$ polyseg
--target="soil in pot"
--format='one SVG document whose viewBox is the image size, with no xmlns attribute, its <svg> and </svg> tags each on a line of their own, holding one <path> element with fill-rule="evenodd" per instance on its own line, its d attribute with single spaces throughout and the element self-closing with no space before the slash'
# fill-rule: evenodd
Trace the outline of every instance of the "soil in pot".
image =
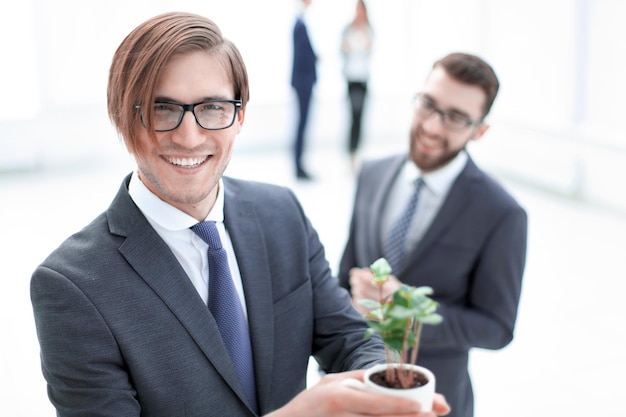
<svg viewBox="0 0 626 417">
<path fill-rule="evenodd" d="M 410 389 L 425 385 L 428 383 L 428 378 L 422 373 L 418 371 L 402 369 L 403 370 L 395 369 L 393 370 L 394 376 L 394 380 L 387 380 L 387 372 L 384 370 L 376 372 L 370 375 L 370 380 L 378 385 L 389 388 L 398 389 Z M 408 380 L 409 382 L 407 386 L 402 386 L 399 379 L 396 374 L 399 372 L 408 372 Z"/>
</svg>

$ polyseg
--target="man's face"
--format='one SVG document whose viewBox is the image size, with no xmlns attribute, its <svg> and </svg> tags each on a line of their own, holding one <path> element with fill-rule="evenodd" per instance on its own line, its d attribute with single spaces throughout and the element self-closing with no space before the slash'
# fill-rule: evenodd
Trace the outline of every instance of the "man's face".
<svg viewBox="0 0 626 417">
<path fill-rule="evenodd" d="M 441 116 L 435 112 L 426 117 L 420 115 L 418 111 L 415 111 L 410 132 L 410 159 L 424 172 L 429 172 L 439 169 L 448 163 L 463 149 L 470 140 L 478 140 L 489 127 L 485 124 L 471 125 L 459 130 L 449 130 L 442 122 Z M 458 82 L 449 76 L 442 67 L 438 66 L 431 72 L 420 95 L 439 110 L 447 113 L 464 116 L 473 121 L 478 121 L 483 117 L 482 110 L 486 97 L 482 89 L 477 86 L 472 86 Z"/>
<path fill-rule="evenodd" d="M 149 132 L 139 124 L 139 134 L 141 143 L 145 150 L 135 156 L 140 178 L 147 188 L 164 201 L 200 220 L 204 219 L 214 204 L 218 182 L 230 160 L 235 137 L 240 132 L 244 117 L 244 109 L 238 113 L 232 126 L 223 130 L 206 130 L 199 126 L 191 112 L 186 112 L 179 126 L 171 131 L 156 133 L 160 148 L 150 140 Z M 207 99 L 234 99 L 234 90 L 224 66 L 220 62 L 218 58 L 202 51 L 173 56 L 161 75 L 155 89 L 156 100 L 165 100 L 188 104 L 200 102 Z"/>
</svg>

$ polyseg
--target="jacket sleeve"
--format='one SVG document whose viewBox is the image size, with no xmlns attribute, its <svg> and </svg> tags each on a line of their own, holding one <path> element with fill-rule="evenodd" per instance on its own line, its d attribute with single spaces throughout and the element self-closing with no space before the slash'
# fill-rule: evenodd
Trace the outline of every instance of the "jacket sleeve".
<svg viewBox="0 0 626 417">
<path fill-rule="evenodd" d="M 384 349 L 382 343 L 377 336 L 365 340 L 364 335 L 368 327 L 364 319 L 353 307 L 349 293 L 338 285 L 337 279 L 333 276 L 325 256 L 325 251 L 316 231 L 303 214 L 308 243 L 307 243 L 309 264 L 308 268 L 310 276 L 313 296 L 313 320 L 314 324 L 313 355 L 326 372 L 338 372 L 365 368 L 377 363 L 384 361 Z"/>
<path fill-rule="evenodd" d="M 120 352 L 110 330 L 97 309 L 83 292 L 64 276 L 49 268 L 41 266 L 34 272 L 31 282 L 31 298 L 41 351 L 41 360 L 43 373 L 47 381 L 49 398 L 56 408 L 58 417 L 139 417 L 140 409 Z"/>
<path fill-rule="evenodd" d="M 422 349 L 442 349 L 465 350 L 474 347 L 489 349 L 500 349 L 512 341 L 520 296 L 526 255 L 527 233 L 527 215 L 521 207 L 516 206 L 503 213 L 495 222 L 493 227 L 483 245 L 480 255 L 468 279 L 469 290 L 464 303 L 448 303 L 440 301 L 439 313 L 444 317 L 444 321 L 436 326 L 424 326 L 422 337 Z"/>
</svg>

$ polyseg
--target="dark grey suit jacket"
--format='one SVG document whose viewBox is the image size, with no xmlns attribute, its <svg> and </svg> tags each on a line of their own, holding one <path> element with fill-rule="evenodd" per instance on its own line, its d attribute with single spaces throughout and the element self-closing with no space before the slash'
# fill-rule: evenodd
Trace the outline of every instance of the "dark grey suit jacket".
<svg viewBox="0 0 626 417">
<path fill-rule="evenodd" d="M 437 378 L 437 391 L 445 395 L 453 410 L 450 416 L 468 417 L 473 415 L 473 395 L 467 367 L 469 348 L 476 347 L 490 349 L 500 349 L 512 341 L 519 301 L 526 254 L 527 232 L 527 214 L 505 190 L 478 168 L 471 157 L 452 187 L 444 203 L 424 236 L 412 253 L 404 269 L 393 273 L 402 281 L 415 286 L 426 285 L 434 288 L 434 298 L 441 303 L 439 310 L 445 320 L 439 326 L 425 326 L 422 335 L 418 363 L 432 370 Z M 349 270 L 353 267 L 366 267 L 383 255 L 380 219 L 391 186 L 407 156 L 399 155 L 364 164 L 359 177 L 348 241 L 341 261 L 339 275 L 341 285 L 349 289 Z"/>
<path fill-rule="evenodd" d="M 163 417 L 252 416 L 243 391 L 213 318 L 174 255 L 134 204 L 128 193 L 128 176 L 107 211 L 78 233 L 69 238 L 36 269 L 31 280 L 31 296 L 41 350 L 41 360 L 50 398 L 60 416 Z M 225 178 L 225 224 L 230 234 L 239 264 L 246 298 L 253 350 L 260 410 L 264 414 L 282 406 L 305 388 L 308 357 L 313 354 L 327 372 L 364 368 L 385 358 L 380 340 L 364 340 L 365 323 L 351 305 L 350 297 L 331 275 L 321 243 L 294 195 L 285 188 Z"/>
</svg>

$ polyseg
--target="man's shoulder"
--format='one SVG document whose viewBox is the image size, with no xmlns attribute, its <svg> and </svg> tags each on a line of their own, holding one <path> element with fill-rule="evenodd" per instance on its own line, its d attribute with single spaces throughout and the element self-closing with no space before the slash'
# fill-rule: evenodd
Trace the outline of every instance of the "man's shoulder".
<svg viewBox="0 0 626 417">
<path fill-rule="evenodd" d="M 397 168 L 405 162 L 406 162 L 407 156 L 406 154 L 393 154 L 364 160 L 361 167 L 361 173 L 368 174 L 378 174 L 381 170 L 387 171 L 391 169 Z"/>
<path fill-rule="evenodd" d="M 225 187 L 225 197 L 227 201 L 235 201 L 241 203 L 250 202 L 257 206 L 262 204 L 273 206 L 276 204 L 283 204 L 287 201 L 298 202 L 295 194 L 291 189 L 285 186 L 258 181 L 234 178 L 225 176 L 223 179 Z"/>
<path fill-rule="evenodd" d="M 130 230 L 135 229 L 138 220 L 144 219 L 130 197 L 127 189 L 130 175 L 124 179 L 120 188 L 109 207 L 81 229 L 72 233 L 47 257 L 44 263 L 52 263 L 60 265 L 67 263 L 93 262 L 94 259 L 104 259 L 116 251 L 121 241 L 120 238 Z"/>
<path fill-rule="evenodd" d="M 260 194 L 264 195 L 268 193 L 275 194 L 287 194 L 292 192 L 288 187 L 281 185 L 260 181 L 223 176 L 223 179 L 227 193 L 230 191 L 240 193 L 244 193 Z"/>
<path fill-rule="evenodd" d="M 465 169 L 462 172 L 460 176 L 468 179 L 477 182 L 478 186 L 476 191 L 481 195 L 480 199 L 492 206 L 496 206 L 514 208 L 523 210 L 520 204 L 512 194 L 493 173 L 486 171 L 481 168 L 470 158 Z"/>
<path fill-rule="evenodd" d="M 41 264 L 53 270 L 61 271 L 74 265 L 79 264 L 86 264 L 91 262 L 95 259 L 103 259 L 109 251 L 107 250 L 108 234 L 108 230 L 106 214 L 102 213 L 91 222 L 80 230 L 72 234 L 59 244 L 60 245 L 50 253 Z"/>
</svg>

